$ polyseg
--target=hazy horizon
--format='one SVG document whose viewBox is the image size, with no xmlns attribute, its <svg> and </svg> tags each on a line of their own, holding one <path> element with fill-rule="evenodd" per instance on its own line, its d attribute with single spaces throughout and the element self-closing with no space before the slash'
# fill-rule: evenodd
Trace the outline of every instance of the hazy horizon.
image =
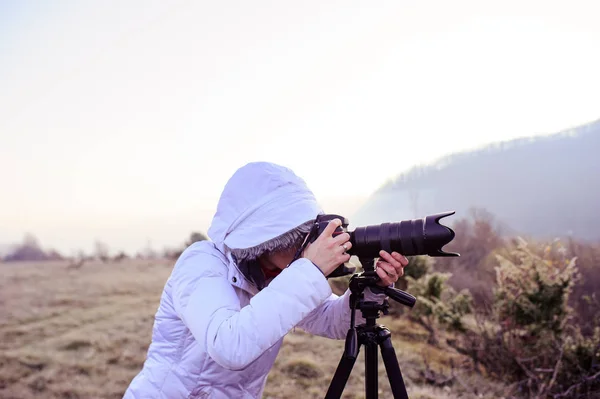
<svg viewBox="0 0 600 399">
<path fill-rule="evenodd" d="M 0 3 L 0 180 L 4 187 L 0 196 L 0 246 L 20 241 L 27 231 L 37 236 L 44 248 L 54 248 L 68 256 L 78 249 L 90 251 L 96 239 L 106 242 L 113 251 L 137 252 L 150 241 L 155 250 L 181 245 L 191 231 L 207 230 L 222 187 L 233 171 L 249 161 L 264 160 L 287 165 L 305 179 L 327 211 L 352 214 L 369 195 L 389 179 L 412 166 L 433 161 L 448 154 L 514 138 L 554 133 L 600 118 L 597 95 L 600 91 L 600 28 L 595 20 L 600 8 L 593 0 L 550 5 L 543 1 L 510 1 L 491 6 L 474 1 L 413 3 L 408 1 L 267 3 L 162 2 L 157 0 L 140 2 L 69 2 L 36 4 L 13 1 Z"/>
</svg>

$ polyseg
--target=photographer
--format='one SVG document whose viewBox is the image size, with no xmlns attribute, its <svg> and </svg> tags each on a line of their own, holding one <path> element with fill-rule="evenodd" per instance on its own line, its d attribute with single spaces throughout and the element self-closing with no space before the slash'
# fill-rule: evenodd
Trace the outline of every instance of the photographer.
<svg viewBox="0 0 600 399">
<path fill-rule="evenodd" d="M 323 233 L 305 248 L 299 259 L 293 261 L 295 253 L 301 246 L 317 215 L 323 213 L 305 182 L 288 169 L 271 163 L 255 162 L 238 169 L 226 184 L 208 233 L 211 240 L 194 243 L 181 254 L 165 286 L 155 319 L 152 339 L 143 368 L 133 380 L 125 394 L 124 398 L 260 398 L 269 372 L 274 362 L 285 335 L 296 327 L 314 334 L 335 339 L 343 339 L 350 325 L 349 290 L 342 296 L 333 295 L 326 277 L 341 264 L 348 261 L 351 256 L 345 252 L 352 247 L 347 233 L 332 237 L 334 230 L 342 223 L 338 220 L 331 221 Z M 400 254 L 381 251 L 376 269 L 382 286 L 390 286 L 401 276 L 408 261 Z M 365 296 L 380 302 L 385 296 L 372 294 L 367 288 Z M 357 315 L 357 324 L 365 320 Z"/>
</svg>

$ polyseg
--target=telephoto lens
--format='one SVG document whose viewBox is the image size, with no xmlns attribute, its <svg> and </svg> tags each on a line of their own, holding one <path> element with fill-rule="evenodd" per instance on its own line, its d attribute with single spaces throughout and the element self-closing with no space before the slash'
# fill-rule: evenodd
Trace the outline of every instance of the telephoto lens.
<svg viewBox="0 0 600 399">
<path fill-rule="evenodd" d="M 439 223 L 440 219 L 455 214 L 454 210 L 427 216 L 423 218 L 358 227 L 353 231 L 348 231 L 348 220 L 342 216 L 334 214 L 319 215 L 316 220 L 317 234 L 313 235 L 311 242 L 315 240 L 323 231 L 331 219 L 339 218 L 342 222 L 342 226 L 338 227 L 333 234 L 334 236 L 347 232 L 350 236 L 351 247 L 346 253 L 356 256 L 360 259 L 378 258 L 381 250 L 391 253 L 395 251 L 405 256 L 427 255 L 434 257 L 448 257 L 461 256 L 457 253 L 445 252 L 441 249 L 455 237 L 455 232 L 450 228 Z M 344 276 L 354 273 L 354 268 L 342 264 L 331 273 L 328 278 Z"/>
<path fill-rule="evenodd" d="M 434 257 L 460 256 L 456 253 L 443 252 L 442 247 L 452 241 L 456 234 L 452 229 L 439 223 L 440 219 L 456 212 L 452 211 L 427 216 L 424 218 L 360 227 L 349 233 L 352 247 L 347 253 L 362 258 L 372 258 L 379 257 L 380 250 L 384 250 L 390 253 L 395 251 L 405 256 L 426 255 Z"/>
</svg>

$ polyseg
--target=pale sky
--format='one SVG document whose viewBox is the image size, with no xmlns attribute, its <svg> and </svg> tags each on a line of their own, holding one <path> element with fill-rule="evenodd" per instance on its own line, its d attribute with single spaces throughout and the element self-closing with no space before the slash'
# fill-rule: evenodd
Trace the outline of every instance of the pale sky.
<svg viewBox="0 0 600 399">
<path fill-rule="evenodd" d="M 81 248 L 89 251 L 97 238 L 107 243 L 113 252 L 122 249 L 133 252 L 150 242 L 156 250 L 181 244 L 192 230 L 206 231 L 225 182 L 236 169 L 249 161 L 264 160 L 287 165 L 307 181 L 327 211 L 350 216 L 367 197 L 387 180 L 414 165 L 433 161 L 445 154 L 511 138 L 551 133 L 600 118 L 600 2 L 594 1 L 162 1 L 0 1 L 0 245 L 19 241 L 27 231 L 36 235 L 45 248 L 54 247 L 68 255 Z"/>
</svg>

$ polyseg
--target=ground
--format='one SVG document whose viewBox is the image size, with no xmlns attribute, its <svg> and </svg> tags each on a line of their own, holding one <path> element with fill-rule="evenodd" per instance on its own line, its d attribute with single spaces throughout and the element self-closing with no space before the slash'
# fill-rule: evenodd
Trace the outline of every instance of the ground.
<svg viewBox="0 0 600 399">
<path fill-rule="evenodd" d="M 118 263 L 86 263 L 79 267 L 62 262 L 0 264 L 2 275 L 0 282 L 0 392 L 0 398 L 121 398 L 130 381 L 141 369 L 151 337 L 151 328 L 163 286 L 171 271 L 172 261 L 131 260 Z M 499 398 L 505 390 L 504 386 L 467 372 L 467 361 L 448 348 L 428 346 L 426 332 L 405 319 L 386 316 L 378 321 L 392 329 L 394 345 L 410 398 Z M 286 336 L 283 347 L 268 378 L 264 398 L 323 398 L 343 351 L 344 342 L 309 335 L 300 330 L 295 330 Z M 364 398 L 364 363 L 362 351 L 344 391 L 343 398 Z M 380 398 L 392 397 L 381 358 L 379 358 L 380 373 L 379 378 Z M 427 382 L 432 373 L 455 377 L 449 385 L 437 387 Z"/>
</svg>

